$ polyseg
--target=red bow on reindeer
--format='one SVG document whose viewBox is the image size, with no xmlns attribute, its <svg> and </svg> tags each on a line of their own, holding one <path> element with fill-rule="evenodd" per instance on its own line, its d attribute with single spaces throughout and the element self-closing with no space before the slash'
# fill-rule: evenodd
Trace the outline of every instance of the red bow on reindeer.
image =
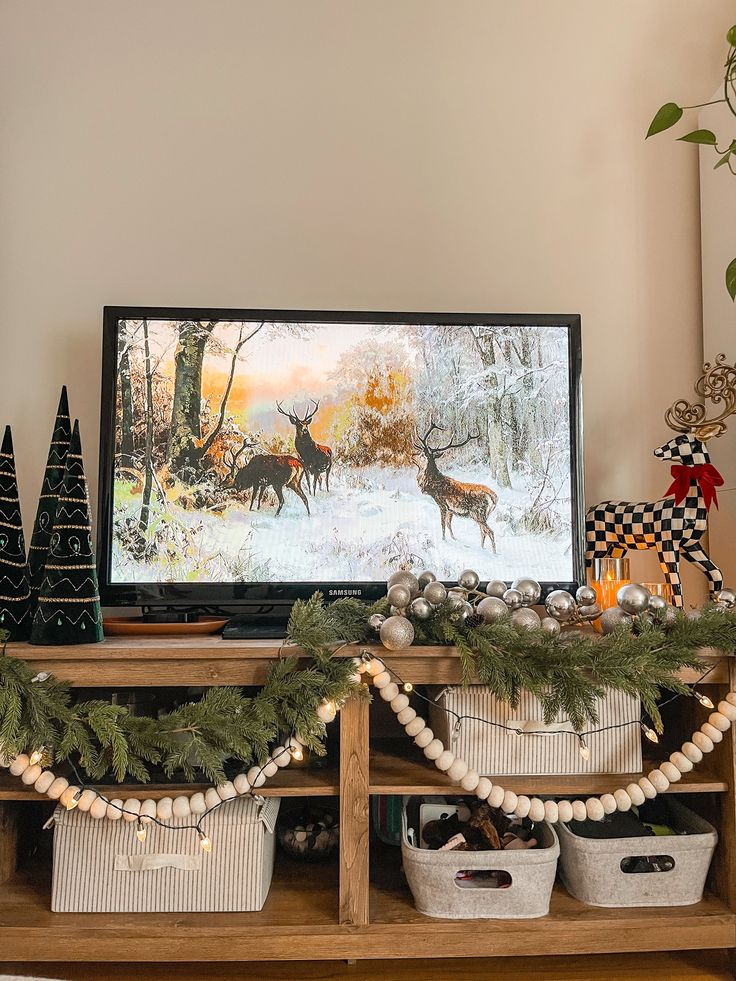
<svg viewBox="0 0 736 981">
<path fill-rule="evenodd" d="M 691 482 L 695 481 L 703 497 L 706 509 L 708 511 L 712 502 L 718 509 L 718 504 L 716 488 L 723 485 L 724 479 L 716 468 L 711 464 L 701 464 L 692 466 L 682 465 L 672 465 L 671 474 L 674 480 L 663 496 L 667 497 L 674 494 L 676 505 L 686 498 Z"/>
</svg>

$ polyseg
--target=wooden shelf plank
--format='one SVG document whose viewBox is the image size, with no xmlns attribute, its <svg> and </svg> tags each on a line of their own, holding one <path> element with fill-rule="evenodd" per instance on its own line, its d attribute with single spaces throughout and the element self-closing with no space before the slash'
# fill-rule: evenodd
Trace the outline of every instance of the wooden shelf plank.
<svg viewBox="0 0 736 981">
<path fill-rule="evenodd" d="M 371 883 L 371 923 L 362 927 L 338 925 L 336 862 L 308 867 L 278 852 L 273 884 L 263 910 L 257 913 L 85 914 L 51 914 L 48 869 L 31 877 L 20 874 L 0 889 L 0 943 L 4 961 L 90 961 L 151 962 L 273 959 L 278 960 L 373 958 L 381 951 L 391 958 L 492 956 L 496 955 L 569 953 L 720 948 L 736 946 L 736 916 L 711 895 L 692 907 L 615 910 L 586 907 L 556 888 L 548 917 L 531 920 L 489 920 L 455 921 L 431 919 L 415 911 L 408 888 L 400 880 L 400 850 L 390 848 L 382 861 L 392 882 Z"/>
<path fill-rule="evenodd" d="M 390 749 L 372 748 L 370 756 L 369 789 L 371 794 L 423 794 L 464 793 L 461 787 L 429 763 L 407 738 L 403 752 L 392 743 Z M 500 776 L 497 781 L 506 789 L 528 795 L 587 795 L 607 793 L 640 779 L 642 773 L 630 774 L 603 774 L 515 776 Z M 728 791 L 728 784 L 707 768 L 699 765 L 668 789 L 672 793 L 722 793 Z M 644 772 L 656 766 L 653 762 Z"/>
<path fill-rule="evenodd" d="M 258 791 L 261 796 L 299 797 L 312 796 L 339 796 L 339 772 L 335 766 L 323 768 L 308 768 L 281 769 Z M 107 798 L 159 799 L 166 796 L 174 797 L 181 794 L 191 794 L 197 791 L 203 791 L 211 784 L 174 783 L 152 784 L 117 784 L 109 785 L 95 784 L 96 788 Z M 41 795 L 4 770 L 0 770 L 0 800 L 31 801 L 50 801 L 45 795 Z M 69 777 L 69 773 L 62 766 L 55 768 L 58 774 Z"/>
<path fill-rule="evenodd" d="M 145 687 L 178 685 L 263 685 L 273 663 L 285 650 L 291 654 L 299 648 L 281 648 L 280 643 L 272 640 L 224 641 L 220 636 L 203 637 L 111 637 L 98 644 L 71 646 L 35 646 L 23 643 L 8 644 L 7 654 L 27 660 L 37 671 L 49 671 L 59 678 L 83 687 L 106 687 L 120 685 Z M 438 646 L 413 647 L 400 652 L 389 652 L 380 645 L 352 645 L 342 649 L 339 656 L 356 656 L 360 650 L 367 649 L 382 657 L 400 676 L 417 684 L 455 684 L 461 680 L 461 665 L 459 653 L 455 648 Z M 707 680 L 707 684 L 725 684 L 728 679 L 728 665 L 720 653 L 705 652 L 704 665 L 715 665 Z M 684 670 L 679 676 L 687 683 L 695 683 L 703 672 Z"/>
</svg>

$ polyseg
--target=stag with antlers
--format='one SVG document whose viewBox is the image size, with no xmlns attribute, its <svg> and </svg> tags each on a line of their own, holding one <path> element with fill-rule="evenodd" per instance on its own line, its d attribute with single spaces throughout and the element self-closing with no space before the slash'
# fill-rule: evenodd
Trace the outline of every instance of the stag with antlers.
<svg viewBox="0 0 736 981">
<path fill-rule="evenodd" d="M 252 490 L 249 510 L 259 509 L 267 486 L 272 488 L 279 502 L 276 517 L 280 514 L 284 504 L 283 489 L 288 486 L 303 502 L 308 514 L 310 513 L 308 502 L 301 485 L 304 469 L 302 462 L 295 457 L 285 454 L 256 454 L 242 467 L 238 466 L 239 458 L 245 450 L 257 447 L 257 442 L 250 441 L 247 436 L 237 453 L 231 454 L 228 463 L 229 471 L 224 486 L 243 492 Z"/>
<path fill-rule="evenodd" d="M 332 451 L 329 446 L 316 443 L 310 433 L 309 428 L 319 408 L 319 401 L 309 400 L 315 405 L 311 412 L 307 409 L 304 418 L 300 418 L 293 405 L 291 412 L 285 412 L 280 402 L 276 402 L 278 412 L 287 417 L 289 421 L 295 428 L 295 437 L 294 441 L 295 449 L 304 467 L 307 481 L 307 490 L 315 495 L 318 485 L 321 489 L 323 475 L 325 480 L 325 488 L 329 492 L 329 477 L 332 465 Z M 312 485 L 310 489 L 310 476 Z"/>
<path fill-rule="evenodd" d="M 459 481 L 440 472 L 436 462 L 447 452 L 464 446 L 471 440 L 480 439 L 480 432 L 470 433 L 463 439 L 456 442 L 453 438 L 443 446 L 431 446 L 429 441 L 433 431 L 444 432 L 443 428 L 432 422 L 423 438 L 417 433 L 413 445 L 425 458 L 425 466 L 419 470 L 417 478 L 420 489 L 435 500 L 439 507 L 443 541 L 448 529 L 451 536 L 455 540 L 452 524 L 453 516 L 470 518 L 479 526 L 482 549 L 487 538 L 496 553 L 495 534 L 487 522 L 497 503 L 497 494 L 484 485 Z"/>
<path fill-rule="evenodd" d="M 665 412 L 665 420 L 669 427 L 680 434 L 653 450 L 658 459 L 677 461 L 671 468 L 672 484 L 658 501 L 637 503 L 605 501 L 588 510 L 586 520 L 586 563 L 589 567 L 596 558 L 623 556 L 630 549 L 656 549 L 665 578 L 672 588 L 674 606 L 683 606 L 678 560 L 683 557 L 707 576 L 711 594 L 716 594 L 723 586 L 723 575 L 701 545 L 701 539 L 707 528 L 709 507 L 717 502 L 717 488 L 723 484 L 723 478 L 711 463 L 705 444 L 708 439 L 722 435 L 726 431 L 725 419 L 736 412 L 736 366 L 725 364 L 725 355 L 719 355 L 713 364 L 706 363 L 695 388 L 697 393 L 720 407 L 721 411 L 709 420 L 704 402 L 692 404 L 681 398 Z"/>
</svg>

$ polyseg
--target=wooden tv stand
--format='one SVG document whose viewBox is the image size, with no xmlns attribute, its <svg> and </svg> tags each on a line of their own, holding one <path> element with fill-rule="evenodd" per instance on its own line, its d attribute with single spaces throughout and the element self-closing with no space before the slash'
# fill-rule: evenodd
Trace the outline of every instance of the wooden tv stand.
<svg viewBox="0 0 736 981">
<path fill-rule="evenodd" d="M 30 802 L 46 800 L 5 771 L 0 772 L 0 947 L 3 961 L 219 961 L 457 957 L 736 948 L 736 812 L 733 728 L 705 762 L 686 775 L 672 790 L 690 797 L 698 811 L 717 825 L 720 839 L 705 896 L 697 906 L 648 909 L 599 909 L 583 905 L 556 886 L 548 916 L 531 920 L 463 921 L 435 920 L 418 913 L 400 873 L 400 850 L 376 842 L 370 827 L 370 795 L 460 792 L 458 787 L 421 757 L 395 721 L 383 719 L 381 735 L 370 733 L 371 710 L 366 702 L 352 700 L 339 714 L 340 760 L 333 768 L 281 770 L 261 792 L 286 797 L 328 796 L 340 799 L 341 841 L 339 863 L 306 866 L 278 853 L 271 892 L 262 912 L 231 914 L 57 914 L 50 912 L 50 868 L 35 855 L 18 869 L 18 831 Z M 7 652 L 80 687 L 261 685 L 279 650 L 274 641 L 224 641 L 219 638 L 112 638 L 98 645 L 57 648 L 10 644 Z M 459 682 L 459 658 L 453 648 L 418 647 L 397 653 L 375 650 L 406 679 L 418 684 Z M 519 793 L 597 795 L 631 781 L 624 774 L 547 777 L 506 777 L 503 785 Z M 703 709 L 691 699 L 680 699 L 657 753 L 659 760 L 678 747 Z M 736 689 L 736 662 L 732 659 L 721 661 L 703 686 L 715 703 L 729 688 Z M 125 789 L 126 796 L 161 797 L 178 788 L 149 786 Z"/>
</svg>

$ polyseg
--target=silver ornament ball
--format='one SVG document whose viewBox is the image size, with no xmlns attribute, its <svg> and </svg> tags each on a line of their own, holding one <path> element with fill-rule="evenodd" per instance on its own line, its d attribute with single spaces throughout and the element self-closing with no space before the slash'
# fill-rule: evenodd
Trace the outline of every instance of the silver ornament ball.
<svg viewBox="0 0 736 981">
<path fill-rule="evenodd" d="M 408 571 L 400 570 L 388 578 L 387 585 L 388 589 L 397 584 L 405 586 L 410 591 L 410 598 L 413 598 L 419 594 L 420 590 L 418 579 L 414 574 Z"/>
<path fill-rule="evenodd" d="M 487 595 L 499 598 L 502 598 L 508 587 L 504 581 L 498 580 L 490 580 L 485 591 Z"/>
<path fill-rule="evenodd" d="M 668 605 L 666 600 L 663 596 L 657 595 L 651 595 L 648 602 L 648 610 L 653 613 L 658 614 L 663 612 Z"/>
<path fill-rule="evenodd" d="M 541 619 L 535 610 L 523 607 L 513 611 L 511 615 L 511 623 L 519 632 L 539 629 L 541 625 Z"/>
<path fill-rule="evenodd" d="M 511 588 L 519 591 L 522 595 L 522 605 L 526 607 L 532 606 L 540 602 L 542 589 L 540 584 L 534 579 L 527 577 L 522 578 L 518 578 L 512 582 Z"/>
<path fill-rule="evenodd" d="M 603 634 L 610 634 L 615 630 L 621 628 L 628 630 L 633 630 L 633 620 L 626 612 L 619 607 L 612 607 L 603 611 L 599 621 Z"/>
<path fill-rule="evenodd" d="M 545 601 L 545 608 L 548 614 L 561 622 L 565 622 L 571 618 L 575 611 L 575 601 L 572 595 L 568 591 L 559 589 L 549 593 Z"/>
<path fill-rule="evenodd" d="M 433 606 L 423 597 L 417 597 L 410 603 L 410 612 L 419 620 L 426 620 L 430 618 L 433 612 Z"/>
<path fill-rule="evenodd" d="M 450 589 L 447 593 L 446 601 L 450 606 L 451 609 L 460 609 L 466 602 L 466 597 L 467 595 L 464 590 L 456 589 Z"/>
<path fill-rule="evenodd" d="M 471 603 L 464 601 L 462 605 L 454 610 L 452 614 L 452 618 L 460 621 L 464 621 L 475 614 L 475 610 Z"/>
<path fill-rule="evenodd" d="M 435 581 L 426 585 L 423 591 L 423 595 L 426 600 L 434 606 L 439 606 L 444 603 L 447 597 L 447 590 L 441 582 Z"/>
<path fill-rule="evenodd" d="M 462 572 L 458 578 L 458 585 L 467 590 L 474 590 L 478 587 L 480 579 L 479 575 L 474 570 L 467 569 Z"/>
<path fill-rule="evenodd" d="M 561 633 L 561 626 L 558 620 L 551 617 L 543 617 L 540 624 L 542 631 L 551 636 L 556 637 Z"/>
<path fill-rule="evenodd" d="M 373 613 L 368 619 L 368 626 L 372 628 L 373 630 L 378 631 L 386 619 L 385 615 L 378 613 Z"/>
<path fill-rule="evenodd" d="M 659 618 L 662 625 L 668 627 L 674 624 L 677 619 L 677 610 L 672 604 L 666 604 Z"/>
<path fill-rule="evenodd" d="M 390 604 L 401 609 L 408 606 L 412 598 L 411 591 L 408 586 L 401 583 L 395 583 L 388 589 L 387 598 Z"/>
<path fill-rule="evenodd" d="M 736 591 L 729 588 L 722 588 L 715 596 L 716 602 L 725 606 L 730 609 L 736 606 Z"/>
<path fill-rule="evenodd" d="M 509 609 L 514 610 L 521 608 L 523 604 L 523 595 L 518 589 L 512 588 L 507 588 L 503 594 L 502 599 Z"/>
<path fill-rule="evenodd" d="M 590 606 L 597 602 L 597 595 L 594 589 L 588 585 L 581 585 L 577 590 L 575 594 L 576 603 L 581 607 Z"/>
<path fill-rule="evenodd" d="M 380 629 L 380 639 L 384 647 L 390 650 L 400 650 L 410 646 L 414 638 L 414 628 L 410 621 L 404 617 L 400 616 L 392 616 L 385 620 Z"/>
<path fill-rule="evenodd" d="M 436 576 L 433 572 L 429 571 L 423 571 L 418 577 L 418 583 L 420 590 L 423 590 L 428 584 L 437 580 Z"/>
<path fill-rule="evenodd" d="M 618 590 L 616 597 L 618 605 L 623 611 L 629 614 L 634 615 L 642 613 L 647 610 L 651 595 L 645 587 L 636 583 L 629 583 Z"/>
<path fill-rule="evenodd" d="M 508 608 L 502 599 L 494 596 L 487 596 L 479 602 L 475 610 L 482 618 L 485 623 L 494 623 L 504 619 L 508 616 L 509 612 Z"/>
<path fill-rule="evenodd" d="M 578 607 L 578 613 L 581 619 L 586 622 L 591 622 L 597 619 L 601 616 L 601 609 L 597 602 L 591 604 Z"/>
</svg>

